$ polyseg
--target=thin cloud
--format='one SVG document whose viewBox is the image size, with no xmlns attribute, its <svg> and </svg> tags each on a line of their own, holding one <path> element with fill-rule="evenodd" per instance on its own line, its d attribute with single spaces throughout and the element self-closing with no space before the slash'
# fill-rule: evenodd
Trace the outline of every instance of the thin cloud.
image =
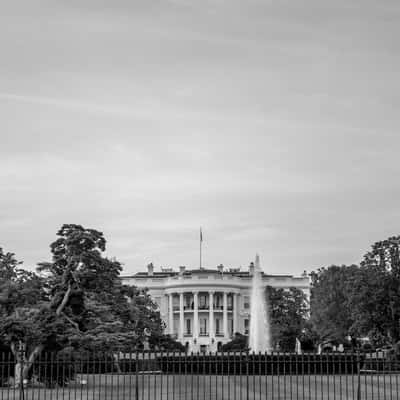
<svg viewBox="0 0 400 400">
<path fill-rule="evenodd" d="M 259 252 L 268 272 L 301 272 L 311 266 L 357 262 L 371 242 L 398 232 L 399 167 L 396 152 L 400 145 L 398 109 L 400 60 L 396 38 L 400 36 L 400 2 L 385 0 L 330 1 L 309 0 L 296 4 L 292 1 L 193 1 L 155 2 L 93 0 L 66 2 L 26 2 L 23 9 L 11 1 L 5 1 L 0 18 L 2 61 L 0 67 L 0 179 L 0 237 L 3 246 L 31 264 L 49 258 L 48 247 L 61 223 L 78 223 L 104 231 L 108 242 L 108 252 L 124 262 L 126 272 L 135 272 L 151 261 L 159 265 L 198 265 L 198 227 L 202 225 L 205 233 L 204 253 L 206 265 L 245 265 Z"/>
<path fill-rule="evenodd" d="M 108 114 L 124 116 L 132 116 L 133 110 L 122 107 L 118 107 L 110 105 L 105 106 L 93 103 L 82 102 L 78 100 L 49 97 L 30 95 L 25 95 L 6 93 L 0 93 L 0 99 L 13 101 L 50 106 L 82 111 L 99 114 Z"/>
</svg>

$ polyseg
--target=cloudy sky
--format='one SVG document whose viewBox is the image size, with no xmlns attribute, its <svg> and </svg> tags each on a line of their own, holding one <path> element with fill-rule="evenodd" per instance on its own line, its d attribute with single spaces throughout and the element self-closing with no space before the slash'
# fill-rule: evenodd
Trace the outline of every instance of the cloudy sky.
<svg viewBox="0 0 400 400">
<path fill-rule="evenodd" d="M 246 266 L 258 251 L 265 270 L 272 273 L 299 273 L 325 265 L 358 262 L 372 242 L 400 232 L 400 118 L 400 2 L 396 0 L 245 0 L 145 0 L 2 0 L 0 20 L 0 246 L 17 254 L 29 267 L 49 258 L 49 246 L 62 223 L 77 223 L 103 231 L 108 241 L 108 253 L 123 262 L 127 273 L 138 271 L 151 261 L 158 266 L 198 265 L 199 225 L 204 231 L 204 263 L 208 266 L 225 265 Z"/>
</svg>

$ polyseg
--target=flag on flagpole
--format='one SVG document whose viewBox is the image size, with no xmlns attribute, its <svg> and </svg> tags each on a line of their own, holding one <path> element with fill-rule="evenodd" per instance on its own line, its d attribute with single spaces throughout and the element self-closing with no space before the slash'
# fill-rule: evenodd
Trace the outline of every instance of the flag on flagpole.
<svg viewBox="0 0 400 400">
<path fill-rule="evenodd" d="M 203 242 L 202 228 L 200 228 L 200 242 Z"/>
</svg>

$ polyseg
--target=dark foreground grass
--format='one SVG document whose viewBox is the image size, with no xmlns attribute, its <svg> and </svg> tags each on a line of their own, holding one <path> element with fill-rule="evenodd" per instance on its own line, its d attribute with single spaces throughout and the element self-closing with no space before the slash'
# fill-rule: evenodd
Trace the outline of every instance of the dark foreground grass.
<svg viewBox="0 0 400 400">
<path fill-rule="evenodd" d="M 361 375 L 360 377 L 348 375 L 322 375 L 250 376 L 172 375 L 118 375 L 87 375 L 79 377 L 78 381 L 85 380 L 84 384 L 73 383 L 63 388 L 46 389 L 42 387 L 28 388 L 24 390 L 23 397 L 20 389 L 0 388 L 0 400 L 22 399 L 27 400 L 199 400 L 312 400 L 399 400 L 400 378 L 399 374 L 375 375 Z"/>
</svg>

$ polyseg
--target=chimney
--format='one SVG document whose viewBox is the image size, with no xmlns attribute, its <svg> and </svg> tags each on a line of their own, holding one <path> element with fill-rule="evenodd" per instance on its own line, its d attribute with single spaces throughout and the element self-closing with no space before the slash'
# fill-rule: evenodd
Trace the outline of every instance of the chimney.
<svg viewBox="0 0 400 400">
<path fill-rule="evenodd" d="M 153 263 L 149 263 L 147 267 L 148 273 L 149 276 L 153 276 L 154 272 L 154 268 Z"/>
<path fill-rule="evenodd" d="M 180 266 L 179 269 L 179 275 L 182 276 L 183 275 L 185 270 L 185 266 Z"/>
<path fill-rule="evenodd" d="M 249 266 L 249 275 L 253 275 L 254 273 L 254 262 L 251 262 Z"/>
<path fill-rule="evenodd" d="M 217 266 L 218 271 L 221 273 L 223 273 L 224 266 L 222 265 L 224 264 L 221 264 Z"/>
</svg>

